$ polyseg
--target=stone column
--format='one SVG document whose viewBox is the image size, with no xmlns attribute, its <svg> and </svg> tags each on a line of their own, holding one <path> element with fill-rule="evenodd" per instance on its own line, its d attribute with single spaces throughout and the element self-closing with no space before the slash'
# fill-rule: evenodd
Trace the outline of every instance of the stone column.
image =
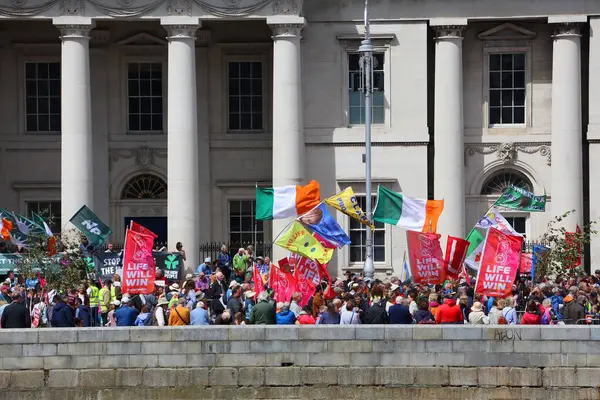
<svg viewBox="0 0 600 400">
<path fill-rule="evenodd" d="M 305 18 L 293 16 L 275 16 L 267 18 L 267 24 L 272 28 L 274 45 L 273 56 L 273 157 L 272 181 L 274 187 L 304 184 L 304 160 L 305 144 L 303 126 L 303 114 L 301 76 L 301 31 L 305 24 Z M 290 221 L 286 220 L 274 220 L 273 225 L 273 238 L 275 238 Z M 274 245 L 273 260 L 277 260 L 285 256 L 284 252 L 277 254 L 280 249 Z"/>
<path fill-rule="evenodd" d="M 552 142 L 552 214 L 558 215 L 571 210 L 576 210 L 563 221 L 565 228 L 570 231 L 574 231 L 577 224 L 582 224 L 583 218 L 583 186 L 582 141 L 581 63 L 581 54 L 580 31 L 578 23 L 565 23 L 555 25 L 553 40 L 552 108 L 551 122 Z"/>
<path fill-rule="evenodd" d="M 176 242 L 182 242 L 187 254 L 186 269 L 195 269 L 199 263 L 199 222 L 198 159 L 197 111 L 195 48 L 196 32 L 200 25 L 198 18 L 177 17 L 167 18 L 160 20 L 168 33 L 168 109 L 167 113 L 168 123 L 168 234 L 169 250 L 175 250 Z"/>
<path fill-rule="evenodd" d="M 465 190 L 464 171 L 463 94 L 462 37 L 464 25 L 443 25 L 434 27 L 436 33 L 435 52 L 435 81 L 434 142 L 435 146 L 434 165 L 434 198 L 445 200 L 444 209 L 439 222 L 438 233 L 464 237 L 465 233 Z"/>
<path fill-rule="evenodd" d="M 56 18 L 53 22 L 60 31 L 61 45 L 61 210 L 63 221 L 68 221 L 84 204 L 94 211 L 93 157 L 91 111 L 90 76 L 89 34 L 94 25 L 90 18 L 76 18 L 73 25 L 69 17 Z"/>
</svg>

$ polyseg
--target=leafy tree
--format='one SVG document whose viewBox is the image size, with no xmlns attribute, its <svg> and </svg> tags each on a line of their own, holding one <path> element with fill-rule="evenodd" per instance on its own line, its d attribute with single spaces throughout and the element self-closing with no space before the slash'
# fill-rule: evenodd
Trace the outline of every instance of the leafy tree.
<svg viewBox="0 0 600 400">
<path fill-rule="evenodd" d="M 567 232 L 565 228 L 561 223 L 568 216 L 576 210 L 572 210 L 556 217 L 548 223 L 547 231 L 542 235 L 538 241 L 541 245 L 545 246 L 548 250 L 543 257 L 540 257 L 536 266 L 536 281 L 542 280 L 544 276 L 555 276 L 559 275 L 568 276 L 579 276 L 585 273 L 582 266 L 572 268 L 581 257 L 585 245 L 590 243 L 592 238 L 597 232 L 594 228 L 598 221 L 592 221 L 585 225 L 581 226 L 581 232 Z"/>
<path fill-rule="evenodd" d="M 48 236 L 40 229 L 31 229 L 26 240 L 27 248 L 16 263 L 18 272 L 26 279 L 35 279 L 39 275 L 46 280 L 46 287 L 50 290 L 58 290 L 64 292 L 80 285 L 86 277 L 88 263 L 79 246 L 83 238 L 79 232 L 64 232 L 59 236 L 54 237 L 55 245 L 51 245 Z M 49 220 L 53 220 L 52 215 Z"/>
</svg>

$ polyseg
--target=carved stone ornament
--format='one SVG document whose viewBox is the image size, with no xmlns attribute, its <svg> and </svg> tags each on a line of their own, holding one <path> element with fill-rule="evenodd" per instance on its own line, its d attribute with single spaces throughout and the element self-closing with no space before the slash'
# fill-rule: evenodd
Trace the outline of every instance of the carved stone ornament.
<svg viewBox="0 0 600 400">
<path fill-rule="evenodd" d="M 559 23 L 561 24 L 556 24 L 554 28 L 553 37 L 570 36 L 581 36 L 580 28 L 582 23 Z"/>
<path fill-rule="evenodd" d="M 222 0 L 225 5 L 226 6 L 232 8 L 239 7 L 240 4 L 242 0 Z"/>
<path fill-rule="evenodd" d="M 436 35 L 436 39 L 449 39 L 462 38 L 465 27 L 464 25 L 443 25 L 441 26 L 435 26 L 434 28 Z"/>
<path fill-rule="evenodd" d="M 67 37 L 80 38 L 80 37 L 89 38 L 90 32 L 93 29 L 94 25 L 55 25 L 60 30 L 61 38 Z"/>
<path fill-rule="evenodd" d="M 547 164 L 549 167 L 551 164 L 551 148 L 550 143 L 542 142 L 540 143 L 495 143 L 473 144 L 465 144 L 464 155 L 464 165 L 468 166 L 468 157 L 472 156 L 476 153 L 486 155 L 496 153 L 498 160 L 505 164 L 515 163 L 518 159 L 518 153 L 533 154 L 539 153 L 542 156 L 546 158 Z"/>
<path fill-rule="evenodd" d="M 83 16 L 85 9 L 85 0 L 60 0 L 60 14 L 64 16 L 69 15 L 76 15 Z"/>
<path fill-rule="evenodd" d="M 158 148 L 141 147 L 136 149 L 111 149 L 109 161 L 110 161 L 109 169 L 112 169 L 112 164 L 122 158 L 125 159 L 130 159 L 134 158 L 136 165 L 145 168 L 154 165 L 156 158 L 166 158 L 167 154 L 166 149 Z"/>
<path fill-rule="evenodd" d="M 25 6 L 28 1 L 29 0 L 11 0 L 10 2 L 12 6 L 18 7 L 22 7 Z"/>
<path fill-rule="evenodd" d="M 196 32 L 200 25 L 164 25 L 164 27 L 168 33 L 168 39 L 177 38 L 191 38 L 196 39 Z"/>
<path fill-rule="evenodd" d="M 300 38 L 301 36 L 301 31 L 304 26 L 303 24 L 272 24 L 270 26 L 273 31 L 273 38 L 297 37 Z"/>
<path fill-rule="evenodd" d="M 117 0 L 117 3 L 121 6 L 126 8 L 130 7 L 134 4 L 136 0 Z"/>
<path fill-rule="evenodd" d="M 273 0 L 272 6 L 274 14 L 293 15 L 298 15 L 301 8 L 299 5 L 299 0 Z"/>
<path fill-rule="evenodd" d="M 192 15 L 192 6 L 190 0 L 167 0 L 167 11 L 168 15 L 182 15 L 186 14 L 190 16 Z"/>
</svg>

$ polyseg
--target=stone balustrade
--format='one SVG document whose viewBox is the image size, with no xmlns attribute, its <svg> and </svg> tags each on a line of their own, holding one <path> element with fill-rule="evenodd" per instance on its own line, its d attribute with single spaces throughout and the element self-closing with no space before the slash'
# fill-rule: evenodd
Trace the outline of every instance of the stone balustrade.
<svg viewBox="0 0 600 400">
<path fill-rule="evenodd" d="M 355 398 L 458 398 L 462 399 L 511 398 L 599 398 L 600 372 L 600 329 L 586 326 L 556 327 L 524 326 L 320 326 L 172 327 L 0 330 L 0 391 L 3 399 L 21 399 L 35 393 L 35 398 L 111 399 L 186 398 Z"/>
</svg>

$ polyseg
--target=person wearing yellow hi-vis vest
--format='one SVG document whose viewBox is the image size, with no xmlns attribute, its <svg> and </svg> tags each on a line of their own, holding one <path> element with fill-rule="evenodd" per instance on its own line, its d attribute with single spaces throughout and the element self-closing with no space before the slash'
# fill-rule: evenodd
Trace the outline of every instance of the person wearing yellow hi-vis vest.
<svg viewBox="0 0 600 400">
<path fill-rule="evenodd" d="M 105 326 L 108 322 L 108 312 L 110 311 L 112 303 L 111 297 L 111 293 L 112 281 L 110 280 L 106 280 L 103 287 L 99 291 L 99 302 L 101 310 L 102 322 L 102 326 Z"/>
<path fill-rule="evenodd" d="M 91 316 L 91 322 L 90 326 L 96 326 L 98 323 L 98 306 L 100 298 L 100 291 L 97 286 L 98 286 L 97 282 L 91 280 L 88 290 L 88 294 L 90 306 Z"/>
</svg>

